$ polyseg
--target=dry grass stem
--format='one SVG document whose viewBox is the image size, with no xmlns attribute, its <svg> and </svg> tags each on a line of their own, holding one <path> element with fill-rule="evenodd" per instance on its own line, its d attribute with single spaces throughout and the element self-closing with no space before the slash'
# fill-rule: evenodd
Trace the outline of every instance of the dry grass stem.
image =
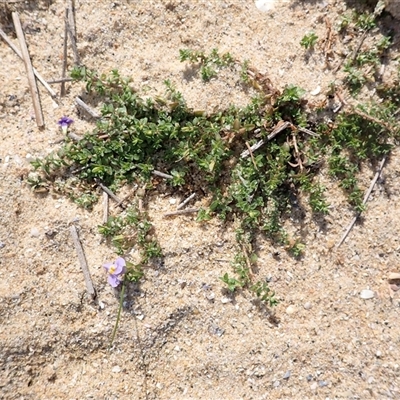
<svg viewBox="0 0 400 400">
<path fill-rule="evenodd" d="M 258 169 L 254 158 L 252 150 L 248 142 L 246 141 L 245 143 L 247 148 L 253 164 L 256 170 Z"/>
<path fill-rule="evenodd" d="M 83 248 L 80 241 L 75 225 L 71 225 L 70 229 L 70 233 L 72 237 L 74 244 L 83 273 L 88 294 L 90 295 L 92 299 L 96 299 L 96 291 L 94 287 L 88 267 L 86 259 Z"/>
<path fill-rule="evenodd" d="M 68 7 L 65 11 L 64 27 L 64 31 L 63 52 L 63 56 L 62 73 L 61 75 L 63 79 L 61 82 L 61 86 L 60 93 L 61 97 L 64 97 L 66 95 L 65 82 L 64 78 L 66 77 L 67 63 L 67 54 L 68 34 Z"/>
<path fill-rule="evenodd" d="M 75 100 L 76 103 L 78 107 L 82 109 L 87 113 L 93 118 L 95 119 L 99 119 L 100 117 L 100 115 L 84 102 L 80 97 L 76 97 Z"/>
<path fill-rule="evenodd" d="M 362 204 L 364 205 L 366 204 L 373 189 L 383 169 L 387 157 L 385 156 L 384 156 L 374 177 L 367 192 L 366 193 Z M 345 240 L 356 222 L 358 218 L 361 214 L 361 212 L 358 212 L 349 225 L 338 244 L 337 244 L 336 248 L 339 248 L 341 245 Z"/>
<path fill-rule="evenodd" d="M 103 191 L 103 222 L 104 224 L 107 223 L 109 215 L 109 197 L 107 193 L 108 192 Z"/>
<path fill-rule="evenodd" d="M 65 82 L 70 82 L 74 80 L 72 78 L 64 77 L 66 78 L 61 78 L 48 81 L 47 83 L 50 84 L 55 84 Z"/>
<path fill-rule="evenodd" d="M 103 192 L 107 193 L 109 197 L 113 199 L 121 208 L 125 208 L 125 207 L 122 203 L 121 199 L 116 196 L 109 188 L 104 185 L 100 183 L 98 183 L 98 185 L 103 191 Z"/>
<path fill-rule="evenodd" d="M 265 140 L 261 140 L 252 146 L 247 150 L 243 151 L 240 156 L 243 158 L 247 157 L 250 155 L 250 151 L 253 152 L 261 147 L 264 143 L 269 141 L 271 140 L 281 132 L 290 126 L 291 126 L 291 123 L 286 121 L 280 121 L 276 126 L 275 128 L 267 138 L 265 142 Z"/>
<path fill-rule="evenodd" d="M 16 54 L 21 60 L 24 60 L 22 54 L 19 49 L 15 46 L 2 29 L 0 29 L 0 35 L 3 39 Z M 33 71 L 36 77 L 42 84 L 52 97 L 54 98 L 57 96 L 56 92 L 52 89 L 46 81 L 34 67 Z"/>
<path fill-rule="evenodd" d="M 41 106 L 38 89 L 36 83 L 35 75 L 33 69 L 28 50 L 24 35 L 18 13 L 14 12 L 13 11 L 12 16 L 17 36 L 20 44 L 22 56 L 25 66 L 28 78 L 29 85 L 32 98 L 36 121 L 38 127 L 40 128 L 44 127 L 44 121 Z"/>
<path fill-rule="evenodd" d="M 167 179 L 173 179 L 173 176 L 156 170 L 153 170 L 152 173 L 153 175 L 161 177 Z"/>
<path fill-rule="evenodd" d="M 189 209 L 173 211 L 174 212 L 170 212 L 163 214 L 163 217 L 166 217 L 180 215 L 192 213 L 196 213 L 200 210 L 197 208 L 189 208 Z"/>
<path fill-rule="evenodd" d="M 196 195 L 196 193 L 192 193 L 192 194 L 177 206 L 177 210 L 181 209 L 182 208 L 190 202 Z"/>
</svg>

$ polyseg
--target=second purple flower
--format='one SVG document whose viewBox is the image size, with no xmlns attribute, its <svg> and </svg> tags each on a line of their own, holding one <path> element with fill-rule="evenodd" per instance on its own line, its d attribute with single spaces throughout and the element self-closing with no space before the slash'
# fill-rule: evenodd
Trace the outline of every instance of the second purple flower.
<svg viewBox="0 0 400 400">
<path fill-rule="evenodd" d="M 123 280 L 123 276 L 126 271 L 126 264 L 125 260 L 121 257 L 118 257 L 114 263 L 107 263 L 103 265 L 103 266 L 107 272 L 108 276 L 107 279 L 109 284 L 113 287 L 117 287 Z"/>
<path fill-rule="evenodd" d="M 69 126 L 70 125 L 74 122 L 71 118 L 64 116 L 58 121 L 58 125 L 62 128 L 63 133 L 66 134 Z"/>
</svg>

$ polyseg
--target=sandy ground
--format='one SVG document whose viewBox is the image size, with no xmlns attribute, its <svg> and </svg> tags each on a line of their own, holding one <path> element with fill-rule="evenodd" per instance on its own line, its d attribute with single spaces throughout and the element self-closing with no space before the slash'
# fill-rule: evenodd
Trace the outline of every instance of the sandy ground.
<svg viewBox="0 0 400 400">
<path fill-rule="evenodd" d="M 93 128 L 93 122 L 76 111 L 74 97 L 85 92 L 81 84 L 67 84 L 67 95 L 55 103 L 42 87 L 40 92 L 46 129 L 37 129 L 24 65 L 3 41 L 0 46 L 0 399 L 17 399 L 373 399 L 400 398 L 400 294 L 388 285 L 389 273 L 400 272 L 400 185 L 399 148 L 394 150 L 375 189 L 361 223 L 357 224 L 340 250 L 333 249 L 353 215 L 336 183 L 331 181 L 323 169 L 320 179 L 329 187 L 330 215 L 322 228 L 308 216 L 293 223 L 292 229 L 301 234 L 307 246 L 305 257 L 297 261 L 261 238 L 257 242 L 259 278 L 268 279 L 281 303 L 272 311 L 258 306 L 247 292 L 229 298 L 219 277 L 232 269 L 229 263 L 236 249 L 233 228 L 216 221 L 199 225 L 191 215 L 164 220 L 161 213 L 171 210 L 173 198 L 154 195 L 148 199 L 148 209 L 165 256 L 163 262 L 149 266 L 140 285 L 132 286 L 113 350 L 107 350 L 119 303 L 106 281 L 102 264 L 115 258 L 112 248 L 107 247 L 96 230 L 102 219 L 101 203 L 91 212 L 80 209 L 66 199 L 32 193 L 24 180 L 32 157 L 46 155 L 60 145 L 55 144 L 62 136 L 56 121 L 65 114 L 76 120 L 71 130 L 79 135 Z M 318 51 L 306 60 L 299 41 L 311 29 L 322 39 L 327 33 L 326 17 L 334 25 L 351 4 L 344 1 L 304 1 L 278 2 L 270 12 L 260 12 L 251 1 L 162 0 L 105 2 L 76 1 L 76 20 L 79 50 L 83 63 L 104 73 L 118 67 L 123 75 L 132 76 L 135 86 L 151 93 L 161 91 L 164 79 L 170 79 L 195 108 L 213 110 L 231 103 L 244 104 L 248 100 L 235 81 L 220 79 L 204 84 L 178 59 L 180 48 L 228 51 L 235 57 L 248 60 L 262 72 L 266 72 L 277 88 L 293 83 L 306 89 L 306 98 L 323 99 L 324 91 L 337 76 L 325 65 L 325 57 Z M 33 64 L 47 80 L 58 78 L 62 72 L 64 2 L 56 1 L 0 4 L 2 29 L 16 42 L 9 10 L 19 10 Z M 77 225 L 99 299 L 93 303 L 85 294 L 85 285 L 69 230 L 70 223 Z M 367 189 L 376 170 L 366 164 L 362 178 L 362 188 Z M 398 25 L 387 14 L 385 22 L 393 25 L 395 40 L 399 41 Z M 367 301 L 360 298 L 361 290 L 371 289 L 375 296 Z M 390 63 L 386 72 L 388 81 L 392 78 Z M 321 95 L 310 95 L 320 85 Z M 341 61 L 336 54 L 332 64 Z"/>
</svg>

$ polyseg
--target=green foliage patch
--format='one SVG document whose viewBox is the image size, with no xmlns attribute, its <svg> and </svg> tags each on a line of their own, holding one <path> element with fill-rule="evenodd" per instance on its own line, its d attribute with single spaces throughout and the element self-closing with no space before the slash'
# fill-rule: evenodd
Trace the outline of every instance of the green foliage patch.
<svg viewBox="0 0 400 400">
<path fill-rule="evenodd" d="M 294 257 L 301 257 L 305 248 L 300 238 L 291 238 L 282 226 L 299 198 L 307 198 L 312 212 L 319 215 L 327 214 L 330 208 L 325 196 L 325 189 L 318 181 L 319 166 L 325 159 L 331 175 L 348 194 L 350 202 L 358 212 L 362 207 L 362 193 L 358 185 L 357 177 L 363 162 L 376 159 L 390 150 L 388 139 L 393 133 L 395 122 L 386 111 L 391 104 L 369 107 L 358 113 L 342 113 L 332 125 L 310 123 L 303 98 L 304 90 L 295 86 L 288 86 L 281 92 L 273 88 L 268 79 L 250 66 L 249 62 L 238 63 L 229 53 L 220 55 L 216 49 L 208 55 L 199 51 L 181 50 L 180 60 L 196 64 L 203 81 L 218 77 L 218 70 L 240 64 L 240 79 L 257 92 L 246 107 L 231 105 L 228 109 L 209 114 L 189 108 L 182 94 L 176 90 L 170 81 L 165 81 L 165 96 L 151 98 L 142 96 L 133 89 L 131 79 L 123 78 L 116 69 L 107 75 L 82 67 L 73 69 L 71 75 L 74 79 L 85 83 L 86 90 L 102 99 L 101 116 L 94 129 L 77 142 L 67 139 L 59 151 L 33 163 L 41 173 L 30 179 L 34 188 L 42 189 L 52 185 L 55 190 L 69 196 L 81 205 L 90 208 L 98 198 L 97 184 L 102 183 L 114 191 L 129 183 L 144 185 L 147 191 L 155 189 L 151 176 L 155 169 L 172 175 L 172 179 L 165 180 L 170 190 L 198 190 L 211 198 L 209 206 L 201 209 L 197 217 L 198 221 L 206 221 L 215 216 L 235 223 L 239 250 L 233 264 L 234 278 L 227 273 L 220 278 L 231 292 L 247 289 L 262 301 L 274 306 L 277 301 L 266 280 L 256 280 L 251 270 L 258 260 L 251 246 L 257 234 L 261 234 L 286 247 Z M 141 249 L 141 260 L 135 268 L 131 281 L 141 278 L 143 266 L 152 258 L 162 256 L 162 252 L 154 237 L 151 224 L 146 213 L 135 204 L 118 216 L 113 216 L 98 229 L 116 248 L 120 255 L 136 245 Z M 261 141 L 265 142 L 259 149 L 250 151 L 247 157 L 243 152 Z M 267 137 L 284 122 L 286 126 L 271 140 Z M 381 119 L 389 122 L 387 128 L 378 123 Z M 306 133 L 313 128 L 317 134 Z"/>
</svg>

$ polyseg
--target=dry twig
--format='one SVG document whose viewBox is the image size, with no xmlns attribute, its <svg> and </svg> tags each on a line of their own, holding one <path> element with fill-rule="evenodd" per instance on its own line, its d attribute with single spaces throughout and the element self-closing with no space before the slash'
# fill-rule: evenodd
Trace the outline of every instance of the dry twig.
<svg viewBox="0 0 400 400">
<path fill-rule="evenodd" d="M 74 60 L 74 64 L 78 66 L 80 65 L 80 59 L 76 43 L 76 40 L 71 30 L 69 25 L 67 25 L 67 30 L 69 37 L 71 41 L 71 45 L 73 53 Z"/>
<path fill-rule="evenodd" d="M 364 31 L 360 38 L 360 39 L 351 56 L 351 63 L 352 65 L 355 61 L 363 43 L 369 31 L 370 30 L 365 30 L 367 31 Z"/>
<path fill-rule="evenodd" d="M 16 32 L 20 45 L 21 51 L 23 58 L 28 78 L 35 114 L 37 126 L 41 129 L 44 125 L 43 116 L 40 101 L 38 89 L 36 83 L 35 74 L 34 74 L 27 46 L 18 13 L 13 11 L 12 16 Z"/>
<path fill-rule="evenodd" d="M 324 52 L 325 60 L 327 66 L 330 67 L 330 57 L 331 59 L 333 53 L 332 48 L 332 47 L 334 36 L 331 22 L 330 21 L 326 16 L 324 20 L 327 28 L 326 40 L 325 40 L 323 52 Z"/>
<path fill-rule="evenodd" d="M 16 54 L 22 61 L 24 59 L 23 58 L 22 54 L 19 49 L 15 46 L 2 29 L 0 29 L 0 35 L 3 39 Z M 56 92 L 52 89 L 46 81 L 39 73 L 34 67 L 33 71 L 36 77 L 42 84 L 54 99 L 57 95 Z"/>
<path fill-rule="evenodd" d="M 96 119 L 100 119 L 100 115 L 95 112 L 97 111 L 95 111 L 84 102 L 80 97 L 76 97 L 75 100 L 76 103 L 78 107 L 79 107 L 85 111 L 92 117 Z"/>
<path fill-rule="evenodd" d="M 383 121 L 369 115 L 354 107 L 352 111 L 358 115 L 370 121 L 382 126 L 392 133 L 393 133 L 394 129 L 392 126 Z"/>
<path fill-rule="evenodd" d="M 174 212 L 169 212 L 164 214 L 163 217 L 166 217 L 180 215 L 184 214 L 195 213 L 199 211 L 199 209 L 197 208 L 189 208 L 189 209 L 173 211 Z"/>
<path fill-rule="evenodd" d="M 261 140 L 254 145 L 250 147 L 250 149 L 243 151 L 240 156 L 243 158 L 247 157 L 250 155 L 250 150 L 252 153 L 253 152 L 259 148 L 266 142 L 270 141 L 271 140 L 281 132 L 290 126 L 291 126 L 291 123 L 286 121 L 282 121 L 278 122 L 275 128 L 267 138 L 266 140 Z"/>
<path fill-rule="evenodd" d="M 297 127 L 297 130 L 304 133 L 308 134 L 315 137 L 318 137 L 321 136 L 316 133 L 306 128 L 301 127 Z"/>
<path fill-rule="evenodd" d="M 384 165 L 386 161 L 386 155 L 385 155 L 382 160 L 377 171 L 363 200 L 363 205 L 365 205 L 366 204 L 373 189 L 383 169 Z M 361 214 L 361 212 L 358 212 L 349 225 L 341 239 L 336 246 L 338 249 L 345 240 L 356 222 L 358 218 Z"/>
<path fill-rule="evenodd" d="M 76 65 L 80 65 L 80 59 L 77 47 L 76 38 L 76 34 L 75 13 L 75 9 L 74 2 L 73 0 L 69 0 L 68 2 L 69 4 L 68 9 L 69 11 L 68 16 L 68 20 L 67 29 L 68 33 L 71 43 L 72 51 L 73 49 L 74 63 Z"/>
<path fill-rule="evenodd" d="M 166 179 L 173 179 L 173 176 L 156 170 L 154 170 L 153 169 L 152 174 Z"/>
<path fill-rule="evenodd" d="M 349 106 L 352 112 L 370 121 L 382 126 L 383 127 L 392 133 L 394 132 L 395 128 L 389 124 L 366 113 L 357 108 L 353 105 L 350 106 L 348 102 L 344 99 L 342 95 L 339 91 L 335 91 L 335 94 L 338 98 L 341 103 L 341 106 Z"/>
<path fill-rule="evenodd" d="M 249 273 L 250 278 L 253 278 L 253 275 L 252 264 L 249 257 L 248 252 L 247 245 L 246 247 L 244 243 L 241 244 L 243 255 L 244 253 L 245 260 Z"/>
<path fill-rule="evenodd" d="M 146 185 L 142 186 L 144 187 L 138 189 L 136 195 L 138 199 L 138 208 L 140 213 L 142 213 L 144 211 L 143 200 L 145 196 L 146 192 Z"/>
<path fill-rule="evenodd" d="M 76 33 L 75 14 L 75 0 L 68 0 L 69 16 L 69 25 L 74 36 L 76 37 Z"/>
<path fill-rule="evenodd" d="M 246 141 L 245 143 L 251 158 L 253 164 L 256 170 L 258 170 L 253 154 L 252 150 L 248 142 Z"/>
<path fill-rule="evenodd" d="M 78 142 L 83 139 L 82 137 L 78 135 L 68 131 L 67 136 L 75 142 Z M 65 137 L 62 138 L 51 142 L 53 145 L 61 143 L 65 141 Z"/>
<path fill-rule="evenodd" d="M 182 208 L 191 200 L 196 196 L 196 193 L 192 193 L 192 194 L 177 206 L 177 210 L 181 209 Z"/>
<path fill-rule="evenodd" d="M 62 97 L 66 95 L 65 84 L 64 78 L 66 77 L 67 63 L 67 54 L 68 34 L 68 13 L 69 11 L 67 7 L 65 10 L 64 31 L 63 52 L 63 56 L 62 73 L 61 75 L 63 79 L 61 83 L 60 95 Z"/>
<path fill-rule="evenodd" d="M 90 295 L 92 299 L 96 299 L 96 291 L 93 284 L 88 267 L 85 255 L 76 229 L 75 225 L 71 225 L 70 230 L 71 235 L 73 240 L 78 257 L 84 276 L 85 281 L 88 294 Z"/>
<path fill-rule="evenodd" d="M 61 78 L 48 81 L 47 83 L 50 84 L 55 84 L 65 82 L 70 82 L 74 80 L 72 78 L 64 77 L 66 78 Z"/>
<path fill-rule="evenodd" d="M 67 136 L 70 138 L 74 141 L 77 142 L 81 141 L 84 138 L 80 136 L 71 132 L 69 132 L 68 131 Z M 63 138 L 61 141 L 64 140 Z"/>
<path fill-rule="evenodd" d="M 299 152 L 297 144 L 296 135 L 295 133 L 292 134 L 293 140 L 293 141 L 295 152 L 295 156 L 298 163 L 297 167 L 298 165 L 299 167 L 301 172 L 302 172 L 304 168 L 302 163 L 301 156 L 300 152 Z"/>
<path fill-rule="evenodd" d="M 103 223 L 106 224 L 108 220 L 109 207 L 109 203 L 108 199 L 109 199 L 108 195 L 104 190 L 103 192 Z"/>
<path fill-rule="evenodd" d="M 120 207 L 124 209 L 125 207 L 122 203 L 122 201 L 107 187 L 101 183 L 98 183 L 99 187 L 111 197 Z"/>
</svg>

